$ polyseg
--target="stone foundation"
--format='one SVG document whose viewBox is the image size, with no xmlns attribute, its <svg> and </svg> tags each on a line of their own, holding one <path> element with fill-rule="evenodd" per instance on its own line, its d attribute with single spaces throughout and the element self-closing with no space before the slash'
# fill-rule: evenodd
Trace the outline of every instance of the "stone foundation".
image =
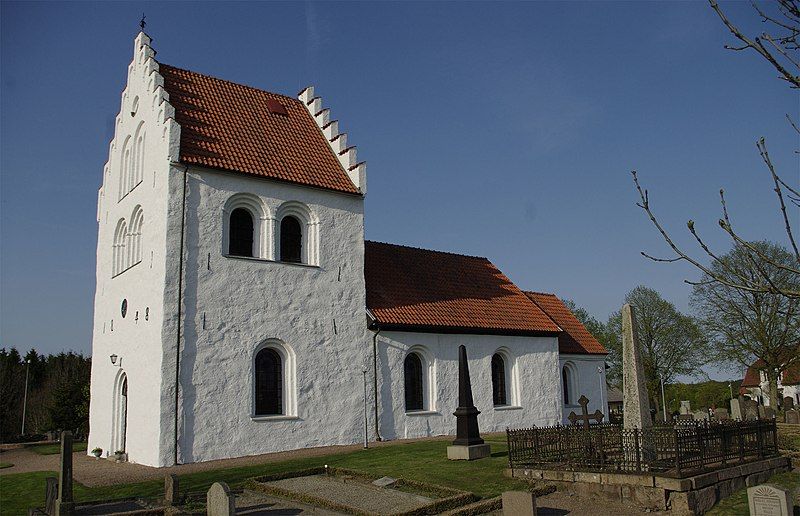
<svg viewBox="0 0 800 516">
<path fill-rule="evenodd" d="M 704 514 L 719 501 L 730 496 L 735 490 L 761 484 L 774 474 L 791 470 L 791 460 L 787 457 L 778 457 L 733 466 L 685 478 L 675 478 L 659 476 L 655 474 L 633 474 L 518 468 L 506 470 L 506 475 L 521 479 L 544 480 L 573 491 L 580 496 L 593 497 L 600 496 L 612 500 L 633 502 L 643 507 L 658 510 L 671 510 L 678 514 Z"/>
</svg>

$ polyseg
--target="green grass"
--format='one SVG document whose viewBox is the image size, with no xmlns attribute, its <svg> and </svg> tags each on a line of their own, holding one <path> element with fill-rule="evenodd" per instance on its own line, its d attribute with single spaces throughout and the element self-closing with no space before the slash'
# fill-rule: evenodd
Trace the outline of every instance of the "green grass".
<svg viewBox="0 0 800 516">
<path fill-rule="evenodd" d="M 444 440 L 394 444 L 377 448 L 267 464 L 193 473 L 179 476 L 181 490 L 199 492 L 207 490 L 213 482 L 223 481 L 235 489 L 252 477 L 324 465 L 360 470 L 375 476 L 394 476 L 473 492 L 482 497 L 495 497 L 505 490 L 523 488 L 526 483 L 502 476 L 508 463 L 505 437 L 498 436 L 485 439 L 491 444 L 493 453 L 490 458 L 469 462 L 446 460 L 446 448 L 450 443 Z M 56 475 L 50 472 L 37 472 L 0 476 L 0 513 L 9 515 L 26 514 L 27 507 L 44 505 L 45 476 Z M 135 497 L 155 497 L 163 495 L 163 479 L 147 482 L 90 488 L 75 483 L 74 490 L 76 502 Z"/>
<path fill-rule="evenodd" d="M 25 447 L 36 453 L 42 455 L 51 455 L 60 453 L 60 443 L 46 443 L 44 444 L 35 444 Z M 87 450 L 87 443 L 83 442 L 73 443 L 73 452 L 82 452 Z"/>
<path fill-rule="evenodd" d="M 747 493 L 747 489 L 743 488 L 719 503 L 707 514 L 710 516 L 749 516 L 749 511 Z M 797 489 L 800 489 L 800 473 L 792 472 L 787 472 L 772 476 L 767 482 L 788 488 L 794 497 Z M 797 508 L 794 513 L 797 514 Z"/>
<path fill-rule="evenodd" d="M 3 469 L 13 467 L 13 465 L 12 463 L 4 462 L 0 462 L 0 469 Z"/>
</svg>

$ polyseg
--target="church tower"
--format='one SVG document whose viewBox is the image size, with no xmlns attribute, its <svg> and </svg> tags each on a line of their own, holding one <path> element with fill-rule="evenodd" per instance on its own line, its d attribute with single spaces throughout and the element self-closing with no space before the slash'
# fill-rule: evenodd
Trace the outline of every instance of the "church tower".
<svg viewBox="0 0 800 516">
<path fill-rule="evenodd" d="M 98 239 L 89 448 L 102 447 L 105 455 L 124 450 L 131 462 L 160 466 L 321 445 L 357 442 L 363 434 L 362 370 L 366 357 L 363 211 L 367 168 L 311 87 L 293 98 L 233 83 L 157 62 L 148 36 L 140 32 L 137 38 L 98 198 Z"/>
</svg>

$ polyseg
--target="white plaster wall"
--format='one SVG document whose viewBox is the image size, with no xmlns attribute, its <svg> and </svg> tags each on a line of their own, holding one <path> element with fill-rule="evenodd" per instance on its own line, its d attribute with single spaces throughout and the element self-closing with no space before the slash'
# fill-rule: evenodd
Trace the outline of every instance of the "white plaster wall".
<svg viewBox="0 0 800 516">
<path fill-rule="evenodd" d="M 442 334 L 386 331 L 378 335 L 378 358 L 380 430 L 382 438 L 391 439 L 455 434 L 456 419 L 452 414 L 458 406 L 458 346 L 462 344 L 466 346 L 474 403 L 480 412 L 478 419 L 481 432 L 503 431 L 507 427 L 515 428 L 556 424 L 560 419 L 557 341 L 555 337 L 536 337 Z M 423 413 L 406 413 L 404 393 L 404 361 L 409 351 L 420 349 L 434 362 L 432 375 L 435 379 L 429 393 L 435 400 Z M 511 400 L 513 407 L 494 408 L 492 399 L 491 356 L 501 348 L 515 363 L 516 383 L 515 394 Z"/>
<path fill-rule="evenodd" d="M 771 406 L 771 402 L 769 394 L 769 383 L 764 372 L 760 371 L 760 377 L 761 381 L 758 390 L 753 388 L 749 389 L 752 393 L 754 391 L 756 396 L 762 396 L 763 400 L 764 406 Z M 788 396 L 794 398 L 796 405 L 800 404 L 800 386 L 796 385 L 792 385 L 784 386 L 779 378 L 777 382 L 777 388 L 783 390 L 782 398 L 784 398 Z"/>
<path fill-rule="evenodd" d="M 363 437 L 363 370 L 368 344 L 365 316 L 363 196 L 350 195 L 205 169 L 189 168 L 186 204 L 186 233 L 183 312 L 184 329 L 180 357 L 180 397 L 179 462 L 186 463 L 308 447 L 359 442 Z M 319 222 L 319 267 L 224 256 L 224 206 L 232 195 L 244 192 L 255 195 L 273 216 L 284 201 L 305 202 Z M 253 418 L 253 358 L 258 346 L 268 339 L 282 340 L 294 353 L 296 411 L 288 417 Z M 173 321 L 165 325 L 163 372 L 166 384 L 163 392 L 164 422 L 172 406 L 175 359 L 175 326 Z M 170 207 L 171 228 L 180 221 L 181 174 L 175 174 L 173 189 L 177 194 Z M 176 288 L 178 247 L 172 240 L 168 252 L 173 264 L 166 276 L 171 298 Z M 162 428 L 165 446 L 172 440 L 172 426 Z M 278 221 L 266 220 L 264 227 L 278 225 Z"/>
<path fill-rule="evenodd" d="M 559 374 L 558 381 L 560 397 L 559 402 L 562 406 L 562 424 L 569 424 L 568 415 L 573 411 L 580 416 L 583 412 L 577 401 L 584 394 L 589 400 L 587 407 L 589 413 L 593 414 L 598 409 L 605 415 L 603 422 L 608 422 L 607 391 L 605 372 L 605 355 L 573 354 L 562 354 L 559 358 Z M 567 362 L 572 364 L 576 373 L 573 382 L 573 392 L 574 404 L 564 406 L 563 385 L 561 371 Z"/>
<path fill-rule="evenodd" d="M 89 444 L 87 454 L 95 447 L 103 448 L 104 455 L 115 452 L 120 438 L 113 439 L 114 385 L 124 371 L 128 380 L 128 408 L 126 448 L 130 461 L 150 465 L 161 465 L 159 440 L 160 436 L 161 336 L 164 312 L 165 245 L 167 212 L 167 184 L 171 158 L 176 157 L 179 129 L 173 119 L 174 113 L 167 100 L 147 36 L 140 34 L 134 42 L 134 57 L 128 69 L 128 82 L 122 94 L 120 111 L 116 119 L 115 134 L 109 146 L 109 159 L 104 168 L 102 185 L 98 194 L 98 233 L 96 283 L 93 329 Z M 137 204 L 144 212 L 141 242 L 141 262 L 112 278 L 112 247 L 118 219 L 128 220 Z M 123 143 L 141 127 L 147 130 L 142 181 L 120 200 L 119 182 Z M 121 318 L 122 299 L 128 300 L 127 317 Z M 138 110 L 131 116 L 133 102 L 138 96 Z M 109 357 L 113 354 L 118 355 L 117 365 L 112 365 Z"/>
</svg>

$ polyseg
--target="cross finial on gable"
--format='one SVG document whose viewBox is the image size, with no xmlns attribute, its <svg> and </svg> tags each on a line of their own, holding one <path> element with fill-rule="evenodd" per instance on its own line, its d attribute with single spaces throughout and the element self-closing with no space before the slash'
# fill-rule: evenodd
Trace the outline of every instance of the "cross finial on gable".
<svg viewBox="0 0 800 516">
<path fill-rule="evenodd" d="M 140 27 L 142 32 L 144 32 L 146 24 L 146 17 L 144 13 L 143 13 L 140 21 L 139 24 Z"/>
</svg>

